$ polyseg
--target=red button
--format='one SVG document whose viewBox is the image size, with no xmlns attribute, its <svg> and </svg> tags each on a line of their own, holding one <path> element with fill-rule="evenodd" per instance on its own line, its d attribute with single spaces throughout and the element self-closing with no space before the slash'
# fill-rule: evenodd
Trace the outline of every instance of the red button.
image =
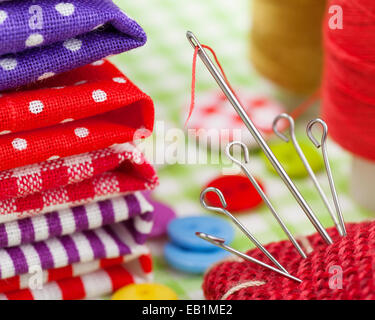
<svg viewBox="0 0 375 320">
<path fill-rule="evenodd" d="M 260 205 L 263 201 L 261 197 L 256 190 L 247 177 L 240 175 L 225 175 L 217 178 L 208 183 L 206 187 L 214 187 L 218 189 L 222 192 L 227 203 L 227 210 L 234 213 L 238 212 L 252 209 Z M 212 206 L 222 207 L 221 203 L 217 195 L 212 192 L 206 193 L 206 203 Z M 265 189 L 258 179 L 257 181 L 263 191 Z"/>
</svg>

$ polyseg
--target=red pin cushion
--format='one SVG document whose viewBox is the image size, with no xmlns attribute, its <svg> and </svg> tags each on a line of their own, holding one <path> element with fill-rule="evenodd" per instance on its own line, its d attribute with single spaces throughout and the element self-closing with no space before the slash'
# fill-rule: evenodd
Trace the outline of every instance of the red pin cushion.
<svg viewBox="0 0 375 320">
<path fill-rule="evenodd" d="M 335 229 L 331 228 L 327 231 L 335 242 L 331 245 L 326 245 L 318 233 L 305 238 L 314 251 L 309 254 L 307 259 L 302 259 L 290 241 L 282 241 L 265 246 L 274 257 L 294 276 L 301 279 L 302 283 L 296 282 L 274 272 L 252 263 L 237 259 L 227 260 L 213 266 L 204 276 L 203 289 L 206 299 L 249 300 L 354 300 L 375 299 L 375 279 L 374 275 L 375 257 L 375 222 L 366 222 L 358 224 L 347 224 L 348 237 L 340 237 Z M 266 263 L 273 264 L 257 248 L 247 252 L 251 256 Z M 342 286 L 336 281 L 339 277 L 338 268 L 342 268 Z"/>
</svg>

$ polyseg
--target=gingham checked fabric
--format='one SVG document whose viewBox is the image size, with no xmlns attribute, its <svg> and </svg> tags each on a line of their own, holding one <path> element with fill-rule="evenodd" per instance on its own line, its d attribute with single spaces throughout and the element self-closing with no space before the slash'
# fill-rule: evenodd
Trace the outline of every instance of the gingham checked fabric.
<svg viewBox="0 0 375 320">
<path fill-rule="evenodd" d="M 70 234 L 85 230 L 91 230 L 105 225 L 119 222 L 153 211 L 153 207 L 148 203 L 141 193 L 137 192 L 127 195 L 113 198 L 103 201 L 93 202 L 83 206 L 72 207 L 66 209 L 2 224 L 0 224 L 0 247 L 11 247 L 23 244 L 45 240 L 49 238 Z"/>
<path fill-rule="evenodd" d="M 110 55 L 120 53 L 142 45 L 146 42 L 146 36 L 141 27 L 126 15 L 109 0 L 72 0 L 68 2 L 57 0 L 46 0 L 37 3 L 33 0 L 1 1 L 0 6 L 0 90 L 14 88 L 32 82 L 50 77 L 56 74 L 70 70 Z"/>
<path fill-rule="evenodd" d="M 22 197 L 68 185 L 77 184 L 106 172 L 114 170 L 120 170 L 127 171 L 122 168 L 132 167 L 133 172 L 137 173 L 139 176 L 143 176 L 147 179 L 155 174 L 153 170 L 147 166 L 141 166 L 146 162 L 142 154 L 131 143 L 126 143 L 82 154 L 75 155 L 60 159 L 56 159 L 40 163 L 3 171 L 0 174 L 0 200 L 5 200 L 11 198 Z"/>
<path fill-rule="evenodd" d="M 75 263 L 65 267 L 47 270 L 43 270 L 36 281 L 32 281 L 35 278 L 36 272 L 29 273 L 2 280 L 0 280 L 0 293 L 8 293 L 25 289 L 33 289 L 33 287 L 43 285 L 49 282 L 58 281 L 76 277 L 103 269 L 127 263 L 128 270 L 131 266 L 134 271 L 139 270 L 145 274 L 152 274 L 152 258 L 150 254 L 143 254 L 141 255 L 130 255 L 109 259 L 101 259 L 83 263 Z"/>
<path fill-rule="evenodd" d="M 127 143 L 90 153 L 52 161 L 7 171 L 0 174 L 0 199 L 0 224 L 33 215 L 40 214 L 63 209 L 68 207 L 106 199 L 129 192 L 155 188 L 158 181 L 154 168 L 148 163 L 140 152 L 131 144 Z"/>
<path fill-rule="evenodd" d="M 41 82 L 30 88 L 20 91 L 7 92 L 0 95 L 0 139 L 0 170 L 4 170 L 83 153 L 108 147 L 116 143 L 124 143 L 149 135 L 153 129 L 154 117 L 154 109 L 152 99 L 142 92 L 112 64 L 103 60 L 90 65 L 82 67 Z M 142 132 L 137 134 L 141 128 Z"/>
<path fill-rule="evenodd" d="M 93 272 L 70 278 L 48 282 L 40 289 L 26 289 L 0 294 L 0 300 L 66 300 L 91 299 L 107 295 L 115 291 L 124 286 L 134 283 L 139 283 L 151 280 L 152 274 L 152 270 L 151 265 L 147 262 L 148 268 L 141 266 L 145 263 L 140 259 L 144 256 L 137 260 L 123 265 L 116 265 L 104 268 Z"/>
<path fill-rule="evenodd" d="M 85 262 L 105 258 L 112 258 L 132 254 L 141 254 L 145 253 L 145 248 L 144 244 L 151 230 L 153 223 L 153 212 L 148 212 L 125 221 L 105 226 L 92 230 L 87 230 L 69 235 L 51 238 L 43 241 L 26 244 L 14 247 L 0 249 L 0 279 L 5 279 L 29 272 L 31 268 L 39 267 L 43 270 L 64 267 L 71 264 L 79 262 Z"/>
</svg>

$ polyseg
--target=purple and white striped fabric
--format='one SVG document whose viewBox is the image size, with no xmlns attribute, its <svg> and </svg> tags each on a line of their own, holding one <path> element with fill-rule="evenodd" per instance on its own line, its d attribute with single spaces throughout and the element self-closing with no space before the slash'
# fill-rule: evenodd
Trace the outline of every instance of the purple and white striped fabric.
<svg viewBox="0 0 375 320">
<path fill-rule="evenodd" d="M 153 220 L 153 212 L 147 212 L 124 221 L 101 227 L 94 230 L 87 230 L 68 235 L 51 238 L 47 240 L 22 245 L 14 247 L 0 249 L 0 279 L 4 279 L 18 275 L 27 273 L 39 266 L 42 270 L 64 267 L 71 264 L 79 262 L 85 262 L 105 258 L 112 258 L 134 254 L 144 254 L 148 251 L 144 244 L 152 228 Z"/>
<path fill-rule="evenodd" d="M 0 248 L 16 246 L 23 244 L 40 241 L 53 237 L 70 234 L 80 231 L 94 229 L 102 226 L 119 222 L 153 211 L 153 207 L 145 199 L 141 193 L 137 192 L 135 193 L 106 200 L 66 209 L 6 223 L 0 225 Z"/>
</svg>

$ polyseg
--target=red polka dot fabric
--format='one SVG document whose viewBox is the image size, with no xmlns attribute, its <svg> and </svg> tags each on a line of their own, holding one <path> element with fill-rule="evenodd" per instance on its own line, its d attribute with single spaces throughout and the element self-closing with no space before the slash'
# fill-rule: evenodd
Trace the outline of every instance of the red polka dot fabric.
<svg viewBox="0 0 375 320">
<path fill-rule="evenodd" d="M 23 88 L 19 91 L 5 92 L 0 95 L 0 170 L 4 170 L 25 165 L 87 152 L 108 147 L 114 144 L 133 141 L 139 129 L 142 137 L 149 135 L 153 129 L 154 117 L 154 108 L 151 98 L 138 89 L 130 80 L 108 61 L 104 60 L 99 61 Z"/>
</svg>

